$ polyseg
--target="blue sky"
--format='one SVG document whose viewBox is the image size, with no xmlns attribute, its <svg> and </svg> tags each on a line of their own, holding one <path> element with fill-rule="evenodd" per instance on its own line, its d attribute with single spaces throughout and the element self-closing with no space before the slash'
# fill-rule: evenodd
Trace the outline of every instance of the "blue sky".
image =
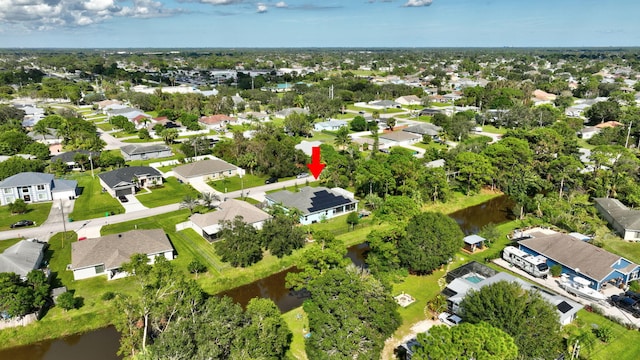
<svg viewBox="0 0 640 360">
<path fill-rule="evenodd" d="M 169 48 L 190 47 L 462 47 L 615 46 L 640 46 L 640 22 L 636 18 L 640 10 L 640 0 L 361 0 L 66 0 L 0 0 L 0 47 L 80 47 L 84 48 L 165 47 Z"/>
</svg>

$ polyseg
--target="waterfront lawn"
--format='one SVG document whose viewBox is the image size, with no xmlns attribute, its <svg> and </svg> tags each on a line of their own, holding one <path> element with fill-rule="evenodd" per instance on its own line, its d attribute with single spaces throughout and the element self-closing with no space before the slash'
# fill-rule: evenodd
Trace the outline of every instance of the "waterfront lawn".
<svg viewBox="0 0 640 360">
<path fill-rule="evenodd" d="M 610 342 L 606 343 L 596 340 L 593 350 L 588 352 L 583 348 L 580 355 L 587 354 L 589 359 L 598 360 L 606 360 L 610 359 L 623 360 L 634 360 L 640 358 L 640 347 L 634 344 L 640 343 L 640 332 L 628 329 L 597 314 L 588 312 L 583 309 L 578 312 L 578 319 L 584 323 L 588 327 L 596 326 L 601 328 L 606 326 L 612 330 L 612 336 Z"/>
<path fill-rule="evenodd" d="M 0 348 L 12 347 L 89 331 L 106 326 L 111 323 L 116 315 L 113 301 L 105 301 L 101 299 L 104 293 L 110 292 L 125 294 L 132 294 L 134 290 L 131 285 L 130 279 L 124 279 L 108 281 L 103 277 L 74 281 L 71 271 L 66 270 L 67 264 L 71 263 L 71 243 L 76 241 L 76 234 L 72 232 L 66 232 L 64 248 L 62 242 L 62 233 L 55 234 L 49 241 L 50 246 L 45 257 L 49 262 L 52 273 L 52 283 L 54 287 L 63 285 L 79 299 L 81 306 L 75 310 L 65 311 L 58 307 L 50 308 L 40 321 L 25 327 L 7 329 L 0 331 Z"/>
<path fill-rule="evenodd" d="M 640 243 L 634 242 L 626 241 L 617 236 L 611 234 L 611 235 L 602 237 L 604 244 L 604 249 L 613 253 L 618 254 L 636 263 L 640 263 Z"/>
<path fill-rule="evenodd" d="M 124 213 L 124 209 L 118 200 L 114 198 L 107 192 L 102 192 L 102 186 L 97 176 L 93 178 L 89 175 L 82 175 L 76 179 L 80 188 L 82 188 L 82 194 L 75 200 L 74 209 L 72 213 L 67 216 L 74 220 L 84 220 L 105 217 L 105 213 L 110 213 L 119 214 Z"/>
<path fill-rule="evenodd" d="M 308 319 L 302 307 L 298 307 L 286 313 L 282 314 L 282 316 L 286 322 L 289 329 L 292 333 L 292 341 L 290 345 L 290 348 L 286 355 L 288 359 L 294 360 L 303 360 L 307 359 L 305 348 L 304 336 L 309 330 L 308 323 Z"/>
<path fill-rule="evenodd" d="M 450 214 L 458 210 L 473 206 L 478 205 L 492 199 L 503 195 L 502 193 L 484 189 L 482 189 L 479 194 L 476 194 L 471 196 L 465 195 L 459 192 L 453 192 L 451 197 L 447 202 L 425 203 L 421 209 L 424 211 L 440 212 L 446 214 Z"/>
<path fill-rule="evenodd" d="M 188 184 L 179 183 L 175 177 L 168 177 L 163 182 L 163 186 L 161 187 L 150 189 L 150 192 L 141 192 L 136 195 L 136 198 L 145 206 L 151 208 L 181 202 L 184 197 L 189 196 L 196 199 L 200 193 Z"/>
<path fill-rule="evenodd" d="M 31 203 L 27 204 L 27 212 L 23 214 L 11 214 L 8 205 L 0 207 L 0 231 L 6 230 L 10 230 L 10 225 L 20 220 L 33 220 L 37 226 L 41 225 L 48 217 L 52 206 L 52 202 L 46 202 L 44 203 Z"/>
</svg>

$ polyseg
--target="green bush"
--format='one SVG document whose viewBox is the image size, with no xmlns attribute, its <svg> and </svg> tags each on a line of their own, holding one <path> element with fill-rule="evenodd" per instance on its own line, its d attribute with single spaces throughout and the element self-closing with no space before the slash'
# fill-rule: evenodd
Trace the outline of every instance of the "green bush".
<svg viewBox="0 0 640 360">
<path fill-rule="evenodd" d="M 629 290 L 636 292 L 640 292 L 640 284 L 637 280 L 635 281 L 629 282 Z"/>
<path fill-rule="evenodd" d="M 117 295 L 113 292 L 110 291 L 106 292 L 101 296 L 101 298 L 102 300 L 107 301 L 112 300 Z"/>
<path fill-rule="evenodd" d="M 27 212 L 27 205 L 24 200 L 20 199 L 18 199 L 8 205 L 9 211 L 13 214 L 23 214 Z"/>
<path fill-rule="evenodd" d="M 600 327 L 593 329 L 593 331 L 597 338 L 606 343 L 610 341 L 612 339 L 613 333 L 613 332 L 610 327 L 606 326 L 604 327 Z"/>
<path fill-rule="evenodd" d="M 555 264 L 557 265 L 554 265 L 550 268 L 550 272 L 553 277 L 559 277 L 562 273 L 562 266 L 558 264 Z"/>
</svg>

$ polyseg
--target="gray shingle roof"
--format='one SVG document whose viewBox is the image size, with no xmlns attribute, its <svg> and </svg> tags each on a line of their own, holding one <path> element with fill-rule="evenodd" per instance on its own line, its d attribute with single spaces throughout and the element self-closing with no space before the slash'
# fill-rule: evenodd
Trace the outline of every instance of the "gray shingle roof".
<svg viewBox="0 0 640 360">
<path fill-rule="evenodd" d="M 135 230 L 119 234 L 113 234 L 93 239 L 89 239 L 72 243 L 72 269 L 77 269 L 104 264 L 106 270 L 111 269 L 118 268 L 125 262 L 129 261 L 131 256 L 138 253 L 147 254 L 156 254 L 174 250 L 164 231 L 160 229 L 153 229 L 151 230 Z"/>
<path fill-rule="evenodd" d="M 79 153 L 84 154 L 88 156 L 92 156 L 92 158 L 95 162 L 100 156 L 100 152 L 93 152 L 86 150 L 75 150 L 67 152 L 56 155 L 51 158 L 51 162 L 55 162 L 55 161 L 59 160 L 65 163 L 70 162 L 74 162 L 74 159 L 75 155 Z"/>
<path fill-rule="evenodd" d="M 186 178 L 202 176 L 232 170 L 237 170 L 238 168 L 234 165 L 228 163 L 222 160 L 216 159 L 210 159 L 195 162 L 179 166 L 173 169 L 174 173 Z"/>
<path fill-rule="evenodd" d="M 39 260 L 41 260 L 41 253 L 45 250 L 46 244 L 24 240 L 22 240 L 10 247 L 0 254 L 0 272 L 13 272 L 23 277 L 27 275 L 31 270 L 39 268 L 40 265 Z"/>
<path fill-rule="evenodd" d="M 43 184 L 50 184 L 54 177 L 52 174 L 39 173 L 35 172 L 24 172 L 9 177 L 4 180 L 0 183 L 0 188 L 6 188 L 20 186 L 27 186 Z"/>
<path fill-rule="evenodd" d="M 623 258 L 598 247 L 565 234 L 559 233 L 549 235 L 541 233 L 533 232 L 533 238 L 520 241 L 519 244 L 535 251 L 546 257 L 573 269 L 579 269 L 580 272 L 596 280 L 601 281 L 614 270 L 613 265 Z M 631 268 L 620 269 L 621 272 L 627 272 Z M 638 266 L 634 264 L 632 267 Z"/>
<path fill-rule="evenodd" d="M 244 222 L 248 224 L 252 224 L 267 220 L 271 217 L 269 214 L 244 201 L 229 199 L 221 204 L 218 211 L 201 214 L 195 214 L 190 217 L 191 222 L 203 229 L 209 234 L 213 234 L 220 230 L 219 224 L 223 221 L 230 221 L 234 220 L 236 216 L 242 216 Z"/>
<path fill-rule="evenodd" d="M 76 180 L 72 180 L 54 179 L 53 182 L 53 187 L 51 190 L 52 194 L 54 192 L 61 192 L 66 191 L 73 190 L 77 189 L 77 182 Z"/>
<path fill-rule="evenodd" d="M 384 139 L 390 140 L 398 142 L 410 140 L 422 139 L 420 135 L 408 132 L 400 131 L 396 131 L 392 132 L 386 133 L 379 135 L 379 138 Z"/>
<path fill-rule="evenodd" d="M 124 182 L 128 183 L 132 183 L 132 180 L 136 177 L 144 175 L 152 175 L 161 176 L 160 172 L 154 168 L 146 166 L 134 166 L 132 167 L 128 167 L 117 169 L 104 173 L 98 174 L 98 177 L 111 188 L 115 186 Z"/>
<path fill-rule="evenodd" d="M 629 209 L 617 199 L 607 198 L 595 198 L 594 201 L 616 221 L 622 225 L 625 229 L 640 230 L 640 211 Z"/>
<path fill-rule="evenodd" d="M 170 150 L 170 147 L 161 144 L 145 145 L 138 145 L 134 144 L 132 145 L 128 145 L 121 147 L 121 151 L 129 155 L 133 155 L 144 154 L 148 153 L 165 151 Z"/>
<path fill-rule="evenodd" d="M 267 199 L 275 203 L 281 203 L 284 207 L 291 208 L 297 208 L 305 215 L 333 208 L 340 205 L 353 204 L 355 200 L 346 197 L 333 190 L 323 187 L 303 187 L 300 191 L 294 193 L 287 190 L 264 195 Z"/>
<path fill-rule="evenodd" d="M 442 128 L 436 125 L 429 123 L 423 123 L 419 124 L 413 125 L 403 129 L 403 131 L 423 135 L 435 136 L 439 134 L 442 130 Z"/>
</svg>

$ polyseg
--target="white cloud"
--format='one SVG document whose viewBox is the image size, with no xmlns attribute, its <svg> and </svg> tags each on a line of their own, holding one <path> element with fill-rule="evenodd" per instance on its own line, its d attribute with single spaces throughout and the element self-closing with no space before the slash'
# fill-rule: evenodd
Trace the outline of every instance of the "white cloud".
<svg viewBox="0 0 640 360">
<path fill-rule="evenodd" d="M 257 6 L 257 12 L 259 13 L 263 13 L 267 12 L 268 8 L 267 7 L 264 3 L 258 3 Z"/>
<path fill-rule="evenodd" d="M 180 9 L 165 8 L 163 2 L 149 0 L 45 0 L 0 0 L 0 29 L 11 26 L 18 29 L 31 30 L 47 30 L 58 27 L 72 27 L 85 26 L 101 22 L 116 17 L 152 18 L 168 16 L 184 12 Z"/>
<path fill-rule="evenodd" d="M 409 0 L 402 6 L 407 7 L 422 7 L 431 5 L 433 0 Z"/>
<path fill-rule="evenodd" d="M 283 1 L 280 1 L 275 4 L 276 9 L 277 8 L 284 8 L 288 7 L 288 4 L 287 3 Z"/>
<path fill-rule="evenodd" d="M 238 3 L 239 3 L 243 0 L 199 0 L 198 2 L 215 5 L 228 5 Z"/>
</svg>

